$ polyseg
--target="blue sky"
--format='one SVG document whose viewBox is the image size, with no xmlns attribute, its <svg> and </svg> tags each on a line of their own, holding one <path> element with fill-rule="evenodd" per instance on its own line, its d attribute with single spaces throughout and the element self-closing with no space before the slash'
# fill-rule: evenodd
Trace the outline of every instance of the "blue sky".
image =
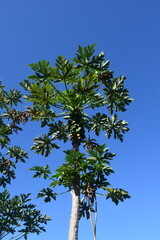
<svg viewBox="0 0 160 240">
<path fill-rule="evenodd" d="M 55 59 L 59 54 L 69 58 L 73 57 L 78 45 L 83 46 L 97 42 L 96 52 L 105 51 L 106 59 L 110 59 L 110 69 L 115 72 L 115 76 L 120 74 L 127 76 L 126 84 L 132 96 L 135 100 L 124 114 L 124 119 L 130 123 L 131 131 L 126 134 L 124 143 L 110 141 L 109 145 L 112 152 L 116 152 L 117 156 L 112 165 L 116 173 L 111 179 L 114 186 L 128 190 L 132 198 L 121 204 L 117 207 L 109 201 L 100 198 L 98 219 L 97 240 L 115 240 L 119 239 L 128 240 L 140 239 L 145 240 L 159 240 L 160 218 L 160 210 L 159 206 L 160 198 L 160 164 L 159 159 L 160 143 L 159 139 L 160 127 L 159 121 L 160 117 L 160 96 L 159 92 L 160 84 L 159 78 L 160 72 L 159 68 L 160 52 L 160 4 L 158 0 L 147 1 L 141 0 L 116 0 L 112 1 L 102 0 L 83 0 L 79 1 L 73 0 L 26 0 L 1 0 L 0 5 L 0 78 L 7 87 L 20 89 L 19 82 L 24 80 L 31 72 L 27 64 L 45 59 L 54 64 Z M 52 216 L 53 220 L 47 227 L 47 232 L 38 236 L 34 235 L 29 237 L 29 240 L 57 239 L 62 240 L 67 239 L 70 212 L 71 198 L 69 194 L 61 197 L 56 201 L 46 205 L 41 201 L 35 200 L 42 211 Z M 31 153 L 27 165 L 19 165 L 17 173 L 17 180 L 13 182 L 10 188 L 13 194 L 17 194 L 21 192 L 36 192 L 43 187 L 44 182 L 32 179 L 32 173 L 26 169 L 35 165 L 50 163 L 57 167 L 62 156 L 59 152 L 54 154 L 48 160 Z M 13 138 L 13 142 L 22 146 L 25 150 L 29 151 L 33 138 L 39 134 L 39 127 L 29 123 L 21 134 Z M 80 227 L 79 240 L 92 239 L 90 223 L 82 220 Z"/>
</svg>

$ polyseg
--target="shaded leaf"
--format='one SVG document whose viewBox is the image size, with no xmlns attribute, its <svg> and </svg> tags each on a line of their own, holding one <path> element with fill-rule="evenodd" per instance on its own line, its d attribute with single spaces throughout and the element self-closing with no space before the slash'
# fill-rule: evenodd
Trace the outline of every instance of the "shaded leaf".
<svg viewBox="0 0 160 240">
<path fill-rule="evenodd" d="M 53 199 L 56 200 L 56 195 L 53 191 L 52 189 L 48 188 L 45 189 L 44 187 L 40 192 L 39 194 L 38 192 L 37 198 L 38 198 L 44 197 L 44 202 L 49 202 Z"/>
<path fill-rule="evenodd" d="M 51 173 L 51 172 L 48 165 L 47 165 L 43 167 L 39 166 L 36 166 L 32 168 L 28 169 L 31 170 L 36 171 L 36 172 L 33 177 L 35 178 L 38 177 L 43 177 L 45 179 L 49 178 L 49 176 Z"/>
<path fill-rule="evenodd" d="M 106 194 L 106 199 L 112 198 L 111 199 L 117 206 L 120 201 L 122 202 L 126 199 L 131 198 L 127 191 L 126 191 L 122 189 L 119 189 L 115 188 L 117 189 L 111 188 L 103 188 L 109 192 Z"/>
<path fill-rule="evenodd" d="M 36 153 L 44 155 L 46 157 L 50 154 L 54 147 L 55 148 L 57 149 L 60 148 L 58 145 L 52 142 L 53 139 L 48 137 L 46 134 L 43 134 L 42 137 L 36 137 L 34 140 L 34 144 L 31 149 L 32 151 L 33 149 Z"/>
</svg>

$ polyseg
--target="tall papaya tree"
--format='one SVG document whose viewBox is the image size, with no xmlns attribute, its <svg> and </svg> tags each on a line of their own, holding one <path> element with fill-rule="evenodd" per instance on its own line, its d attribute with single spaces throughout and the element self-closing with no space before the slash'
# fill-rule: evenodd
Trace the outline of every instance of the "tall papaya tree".
<svg viewBox="0 0 160 240">
<path fill-rule="evenodd" d="M 93 229 L 94 240 L 96 240 L 96 226 L 97 200 L 97 195 L 102 195 L 111 200 L 116 204 L 130 197 L 127 191 L 117 188 L 113 188 L 108 180 L 109 176 L 114 172 L 110 165 L 110 162 L 116 154 L 110 152 L 105 143 L 101 144 L 98 140 L 99 135 L 104 133 L 106 137 L 106 141 L 112 137 L 119 139 L 122 143 L 124 134 L 129 130 L 127 122 L 118 118 L 119 112 L 124 112 L 132 100 L 129 95 L 129 91 L 125 87 L 125 76 L 113 78 L 113 71 L 109 70 L 109 61 L 105 61 L 103 52 L 95 56 L 95 45 L 91 45 L 86 47 L 79 46 L 75 56 L 71 61 L 60 55 L 56 60 L 54 67 L 49 62 L 44 60 L 29 65 L 33 71 L 33 75 L 29 76 L 28 79 L 23 81 L 21 85 L 27 92 L 25 96 L 26 100 L 32 103 L 26 110 L 32 121 L 39 121 L 45 132 L 40 136 L 35 137 L 33 145 L 31 149 L 45 157 L 49 156 L 53 150 L 61 148 L 65 154 L 64 162 L 53 173 L 48 164 L 44 166 L 36 166 L 31 169 L 35 171 L 34 177 L 43 177 L 51 180 L 49 188 L 44 188 L 38 193 L 38 197 L 43 197 L 46 202 L 52 199 L 56 200 L 58 194 L 53 190 L 57 186 L 62 186 L 72 194 L 72 205 L 68 240 L 78 240 L 78 226 L 81 216 L 91 220 Z M 66 149 L 65 143 L 70 142 L 70 149 Z M 95 220 L 91 217 L 95 213 Z M 98 194 L 101 189 L 103 191 Z"/>
<path fill-rule="evenodd" d="M 32 204 L 29 198 L 31 194 L 22 194 L 11 197 L 11 195 L 7 189 L 7 187 L 16 177 L 16 170 L 19 162 L 25 163 L 25 162 L 29 157 L 28 155 L 21 147 L 12 145 L 11 136 L 16 133 L 17 134 L 21 129 L 20 124 L 27 122 L 28 116 L 26 112 L 19 111 L 15 109 L 22 99 L 22 94 L 18 91 L 13 89 L 7 92 L 4 87 L 6 87 L 0 83 L 0 239 L 12 239 L 17 240 L 23 237 L 27 240 L 28 234 L 33 233 L 39 234 L 45 230 L 43 225 L 47 223 L 50 219 L 46 214 L 42 215 L 40 211 L 36 209 L 36 205 Z"/>
</svg>

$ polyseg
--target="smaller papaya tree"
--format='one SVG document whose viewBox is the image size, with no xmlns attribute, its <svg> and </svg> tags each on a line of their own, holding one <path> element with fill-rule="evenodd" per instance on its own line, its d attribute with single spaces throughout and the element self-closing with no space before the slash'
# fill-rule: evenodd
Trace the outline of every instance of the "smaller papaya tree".
<svg viewBox="0 0 160 240">
<path fill-rule="evenodd" d="M 28 118 L 27 113 L 24 113 L 15 109 L 22 99 L 22 94 L 18 91 L 13 89 L 7 92 L 4 87 L 6 87 L 0 83 L 0 190 L 1 188 L 0 195 L 0 239 L 12 239 L 17 240 L 23 237 L 26 239 L 30 233 L 34 233 L 39 234 L 45 230 L 44 226 L 51 218 L 44 214 L 43 216 L 40 210 L 36 209 L 36 205 L 31 203 L 30 194 L 22 194 L 11 197 L 11 195 L 7 189 L 7 187 L 16 177 L 16 169 L 19 162 L 25 162 L 29 157 L 27 153 L 19 146 L 13 146 L 11 143 L 11 137 L 14 133 L 18 133 L 21 129 L 20 124 L 26 122 Z"/>
<path fill-rule="evenodd" d="M 127 121 L 118 119 L 118 113 L 126 111 L 126 106 L 130 104 L 132 100 L 129 95 L 129 91 L 125 87 L 125 77 L 121 76 L 116 78 L 113 77 L 113 71 L 109 70 L 109 61 L 105 61 L 103 52 L 95 56 L 95 45 L 91 45 L 86 47 L 79 46 L 76 55 L 71 61 L 62 56 L 57 57 L 54 68 L 48 62 L 44 60 L 29 65 L 34 72 L 28 79 L 23 81 L 21 85 L 27 92 L 25 99 L 33 104 L 25 110 L 29 115 L 32 121 L 40 121 L 41 127 L 45 129 L 45 133 L 40 136 L 35 137 L 33 145 L 31 149 L 45 157 L 49 156 L 54 149 L 62 148 L 65 154 L 64 162 L 53 173 L 47 163 L 45 166 L 36 166 L 31 169 L 35 171 L 34 177 L 43 177 L 51 181 L 50 186 L 44 188 L 38 193 L 38 197 L 43 197 L 46 202 L 52 199 L 56 200 L 58 194 L 53 190 L 57 186 L 62 186 L 72 194 L 72 205 L 68 240 L 78 240 L 78 226 L 80 218 L 83 216 L 91 219 L 93 228 L 94 239 L 96 239 L 96 217 L 94 223 L 92 220 L 92 213 L 96 216 L 97 208 L 97 191 L 102 190 L 102 195 L 111 200 L 116 204 L 130 197 L 127 191 L 122 189 L 113 188 L 108 180 L 110 174 L 115 173 L 109 163 L 116 154 L 110 152 L 105 142 L 102 145 L 98 139 L 103 132 L 108 140 L 112 136 L 122 142 L 124 134 L 129 130 Z M 70 149 L 66 149 L 66 143 L 70 141 Z"/>
</svg>

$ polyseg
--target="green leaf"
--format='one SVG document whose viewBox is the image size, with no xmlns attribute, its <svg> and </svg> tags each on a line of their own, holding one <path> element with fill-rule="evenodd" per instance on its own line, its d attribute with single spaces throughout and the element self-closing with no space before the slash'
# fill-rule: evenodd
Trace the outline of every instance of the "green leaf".
<svg viewBox="0 0 160 240">
<path fill-rule="evenodd" d="M 79 46 L 77 51 L 76 58 L 73 59 L 75 63 L 79 63 L 80 65 L 77 66 L 79 67 L 86 67 L 87 64 L 89 64 L 87 63 L 91 61 L 91 57 L 93 56 L 95 49 L 94 51 L 95 44 L 91 45 L 86 46 L 88 47 L 83 47 Z"/>
<path fill-rule="evenodd" d="M 23 103 L 21 101 L 22 95 L 20 91 L 13 89 L 11 89 L 10 92 L 6 93 L 7 103 L 9 105 L 12 107 L 14 104 L 16 107 L 18 103 Z"/>
<path fill-rule="evenodd" d="M 90 129 L 96 132 L 95 133 L 98 137 L 100 133 L 104 128 L 104 125 L 107 124 L 108 120 L 109 119 L 107 115 L 103 113 L 99 113 L 99 112 L 95 114 L 95 116 L 94 114 L 90 120 Z"/>
<path fill-rule="evenodd" d="M 38 82 L 30 85 L 30 95 L 27 96 L 27 101 L 32 102 L 34 102 L 34 107 L 46 107 L 48 110 L 48 106 L 54 106 L 57 99 L 57 94 L 52 86 L 49 82 L 45 83 L 42 83 Z"/>
<path fill-rule="evenodd" d="M 51 134 L 54 139 L 63 140 L 65 144 L 66 141 L 68 141 L 68 133 L 66 123 L 65 125 L 62 121 L 58 120 L 60 121 L 53 123 L 51 123 L 47 126 L 49 126 L 49 134 L 50 136 Z"/>
<path fill-rule="evenodd" d="M 48 188 L 45 189 L 44 187 L 37 196 L 37 198 L 45 197 L 44 198 L 44 202 L 49 202 L 53 199 L 56 200 L 56 195 L 53 191 L 52 189 Z"/>
<path fill-rule="evenodd" d="M 129 95 L 129 91 L 124 87 L 124 80 L 127 79 L 123 76 L 120 76 L 122 77 L 112 79 L 105 82 L 105 88 L 103 88 L 104 94 L 105 94 L 107 98 L 108 105 L 107 107 L 111 114 L 113 114 L 113 111 L 122 111 L 122 112 L 126 111 L 126 106 L 130 104 L 133 100 Z"/>
<path fill-rule="evenodd" d="M 47 60 L 42 60 L 37 63 L 29 64 L 29 65 L 32 69 L 33 70 L 35 71 L 35 75 L 32 75 L 28 77 L 30 79 L 34 81 L 35 81 L 39 82 L 38 81 L 42 83 L 50 81 L 51 78 L 52 80 L 52 76 L 53 70 L 49 63 L 49 62 L 45 61 Z"/>
<path fill-rule="evenodd" d="M 17 146 L 13 146 L 13 147 L 8 148 L 8 150 L 6 154 L 9 155 L 10 158 L 15 158 L 17 164 L 18 161 L 25 162 L 25 158 L 29 158 L 29 156 L 24 150 Z"/>
<path fill-rule="evenodd" d="M 104 124 L 103 128 L 106 132 L 106 136 L 109 138 L 110 138 L 112 134 L 113 134 L 113 135 L 115 139 L 119 139 L 122 143 L 123 139 L 123 136 L 125 133 L 129 131 L 128 124 L 125 120 L 119 120 L 117 115 L 115 114 L 113 115 L 112 116 L 110 120 L 108 117 L 108 123 L 106 124 Z"/>
<path fill-rule="evenodd" d="M 87 218 L 85 219 L 89 219 L 90 217 L 90 212 L 94 213 L 95 211 L 91 206 L 84 201 L 80 203 L 80 211 L 79 215 L 80 213 L 80 218 L 85 217 Z"/>
<path fill-rule="evenodd" d="M 24 80 L 24 82 L 20 82 L 20 85 L 25 89 L 23 90 L 30 91 L 31 89 L 31 82 L 30 84 L 29 80 Z"/>
<path fill-rule="evenodd" d="M 127 191 L 126 191 L 122 189 L 119 189 L 115 188 L 117 189 L 111 188 L 103 188 L 109 192 L 106 194 L 106 199 L 112 198 L 111 199 L 117 206 L 121 200 L 121 202 L 122 202 L 127 199 L 130 198 L 131 198 Z"/>
<path fill-rule="evenodd" d="M 43 177 L 45 179 L 49 178 L 49 176 L 51 173 L 51 172 L 48 165 L 47 165 L 43 167 L 39 166 L 36 166 L 32 168 L 28 169 L 31 170 L 36 171 L 36 172 L 33 177 L 35 178 L 38 177 Z"/>
<path fill-rule="evenodd" d="M 33 149 L 36 153 L 44 155 L 46 157 L 50 154 L 54 147 L 55 148 L 57 149 L 60 148 L 57 144 L 53 143 L 52 142 L 53 139 L 48 137 L 46 134 L 43 134 L 42 137 L 36 137 L 34 140 L 34 144 L 31 149 L 32 151 Z"/>
</svg>

